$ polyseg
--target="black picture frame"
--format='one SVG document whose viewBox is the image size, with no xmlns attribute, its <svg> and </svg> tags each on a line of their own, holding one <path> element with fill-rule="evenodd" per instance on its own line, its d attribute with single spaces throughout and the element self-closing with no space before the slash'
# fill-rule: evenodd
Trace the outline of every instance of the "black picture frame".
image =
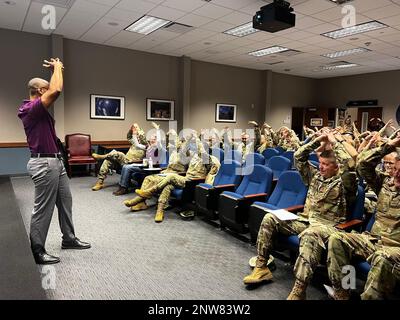
<svg viewBox="0 0 400 320">
<path fill-rule="evenodd" d="M 90 94 L 90 119 L 95 119 L 118 120 L 125 120 L 125 96 L 116 96 L 96 94 Z"/>
<path fill-rule="evenodd" d="M 175 120 L 175 100 L 160 99 L 146 98 L 146 121 L 170 121 Z"/>
</svg>

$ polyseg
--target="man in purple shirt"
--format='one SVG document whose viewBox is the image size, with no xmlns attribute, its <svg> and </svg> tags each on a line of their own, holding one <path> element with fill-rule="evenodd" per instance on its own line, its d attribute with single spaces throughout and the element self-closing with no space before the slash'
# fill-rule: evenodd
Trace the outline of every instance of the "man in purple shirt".
<svg viewBox="0 0 400 320">
<path fill-rule="evenodd" d="M 72 217 L 72 196 L 70 191 L 68 179 L 58 147 L 53 118 L 47 110 L 53 104 L 60 94 L 63 88 L 63 63 L 57 58 L 51 59 L 42 65 L 54 71 L 49 82 L 39 78 L 35 78 L 29 81 L 28 86 L 30 98 L 24 101 L 18 111 L 18 116 L 22 121 L 31 153 L 31 157 L 27 165 L 28 172 L 35 184 L 35 198 L 30 229 L 31 246 L 34 258 L 37 264 L 51 264 L 58 263 L 61 259 L 46 253 L 45 243 L 55 205 L 58 209 L 60 227 L 63 234 L 62 249 L 89 249 L 91 244 L 80 241 L 75 235 Z"/>
</svg>

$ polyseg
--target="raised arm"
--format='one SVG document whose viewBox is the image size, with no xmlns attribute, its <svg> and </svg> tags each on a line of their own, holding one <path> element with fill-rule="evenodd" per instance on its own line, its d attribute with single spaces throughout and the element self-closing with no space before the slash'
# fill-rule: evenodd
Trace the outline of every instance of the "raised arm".
<svg viewBox="0 0 400 320">
<path fill-rule="evenodd" d="M 310 153 L 320 146 L 321 141 L 327 137 L 325 135 L 321 135 L 310 142 L 300 147 L 294 154 L 294 164 L 296 168 L 299 172 L 305 185 L 309 186 L 312 178 L 314 174 L 318 171 L 308 163 L 308 158 Z"/>
<path fill-rule="evenodd" d="M 49 83 L 49 87 L 47 91 L 41 96 L 41 100 L 42 104 L 45 108 L 49 108 L 56 100 L 62 91 L 63 89 L 63 63 L 57 58 L 51 58 L 50 61 L 44 60 L 44 67 L 52 69 L 53 74 L 52 75 Z"/>
</svg>

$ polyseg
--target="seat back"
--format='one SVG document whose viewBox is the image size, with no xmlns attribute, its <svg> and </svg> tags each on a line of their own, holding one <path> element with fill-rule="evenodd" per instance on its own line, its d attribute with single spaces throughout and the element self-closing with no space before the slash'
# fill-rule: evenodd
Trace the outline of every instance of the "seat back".
<svg viewBox="0 0 400 320">
<path fill-rule="evenodd" d="M 219 185 L 232 184 L 238 185 L 240 181 L 241 177 L 240 172 L 241 167 L 241 163 L 237 161 L 232 161 L 229 163 L 221 163 L 221 166 L 214 180 L 213 186 Z"/>
<path fill-rule="evenodd" d="M 71 157 L 80 156 L 90 156 L 92 152 L 91 151 L 91 136 L 88 134 L 77 133 L 75 134 L 66 135 L 65 138 L 66 147 L 69 153 L 70 158 Z"/>
<path fill-rule="evenodd" d="M 278 208 L 286 208 L 291 206 L 304 204 L 307 194 L 308 188 L 303 182 L 299 172 L 295 171 L 284 171 L 279 178 L 276 186 L 267 203 L 273 205 Z"/>
<path fill-rule="evenodd" d="M 232 149 L 225 149 L 224 152 L 224 162 L 238 161 L 238 162 L 242 163 L 242 154 L 240 151 Z"/>
<path fill-rule="evenodd" d="M 159 150 L 157 158 L 158 158 L 158 162 L 160 167 L 167 167 L 169 162 L 169 154 L 168 150 L 164 149 Z"/>
<path fill-rule="evenodd" d="M 279 179 L 280 175 L 285 171 L 289 170 L 291 167 L 291 163 L 289 159 L 285 157 L 281 156 L 274 156 L 268 161 L 268 165 L 267 166 L 272 170 L 274 179 Z"/>
<path fill-rule="evenodd" d="M 265 164 L 267 165 L 270 158 L 272 158 L 274 156 L 278 156 L 279 154 L 279 153 L 276 149 L 272 148 L 268 148 L 264 150 L 262 154 L 264 156 L 265 160 Z"/>
<path fill-rule="evenodd" d="M 266 167 L 262 165 L 254 165 L 254 168 L 251 169 L 252 173 L 248 175 L 244 176 L 242 181 L 236 191 L 236 193 L 240 194 L 244 196 L 252 194 L 265 193 L 270 193 L 271 188 L 272 184 L 273 174 L 271 169 Z"/>
<path fill-rule="evenodd" d="M 265 161 L 265 159 L 262 154 L 256 153 L 250 153 L 246 155 L 244 165 L 252 165 L 259 164 L 264 165 Z"/>
<path fill-rule="evenodd" d="M 286 150 L 280 146 L 276 146 L 275 149 L 280 154 L 284 153 Z"/>
<path fill-rule="evenodd" d="M 318 153 L 313 152 L 309 154 L 309 158 L 307 158 L 311 161 L 314 161 L 319 163 L 319 158 L 317 154 Z"/>
<path fill-rule="evenodd" d="M 313 166 L 318 170 L 319 170 L 319 162 L 311 160 L 309 160 L 309 163 Z"/>
<path fill-rule="evenodd" d="M 292 167 L 293 167 L 294 157 L 294 151 L 284 151 L 286 152 L 282 153 L 282 156 L 288 158 L 290 160 L 291 166 Z"/>
<path fill-rule="evenodd" d="M 221 164 L 224 160 L 224 151 L 220 148 L 210 148 L 210 154 L 216 157 L 220 162 Z"/>
<path fill-rule="evenodd" d="M 349 221 L 350 220 L 355 220 L 353 219 L 363 220 L 364 214 L 365 193 L 365 191 L 363 187 L 359 185 L 358 186 L 357 195 L 355 200 L 353 204 L 351 204 L 349 209 L 350 213 Z"/>
</svg>

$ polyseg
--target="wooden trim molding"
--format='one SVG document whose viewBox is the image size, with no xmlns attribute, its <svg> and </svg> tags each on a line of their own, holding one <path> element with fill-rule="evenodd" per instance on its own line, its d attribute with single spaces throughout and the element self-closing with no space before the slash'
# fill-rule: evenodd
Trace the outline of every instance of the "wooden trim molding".
<svg viewBox="0 0 400 320">
<path fill-rule="evenodd" d="M 129 141 L 125 140 L 106 141 L 102 141 L 100 140 L 98 141 L 92 141 L 92 145 L 110 145 L 108 146 L 117 145 L 123 145 L 130 146 L 130 145 Z M 0 148 L 19 148 L 28 147 L 28 144 L 25 142 L 7 142 L 1 143 L 0 141 Z"/>
<path fill-rule="evenodd" d="M 5 143 L 0 143 L 0 148 L 15 148 L 28 147 L 28 144 L 25 142 L 7 142 Z"/>
</svg>

